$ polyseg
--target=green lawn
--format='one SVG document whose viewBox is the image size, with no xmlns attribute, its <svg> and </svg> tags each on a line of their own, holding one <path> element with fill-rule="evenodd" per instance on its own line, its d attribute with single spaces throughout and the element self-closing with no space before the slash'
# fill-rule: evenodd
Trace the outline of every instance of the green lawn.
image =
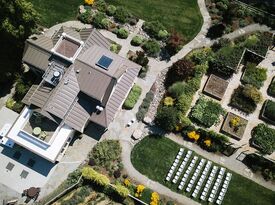
<svg viewBox="0 0 275 205">
<path fill-rule="evenodd" d="M 139 143 L 135 146 L 131 154 L 131 160 L 134 166 L 137 170 L 151 179 L 165 185 L 174 191 L 178 191 L 177 189 L 177 185 L 174 185 L 170 182 L 166 182 L 165 179 L 167 173 L 180 147 L 178 144 L 164 137 L 154 136 L 155 137 L 150 136 L 145 138 Z M 270 205 L 274 204 L 275 199 L 275 195 L 272 191 L 265 188 L 231 171 L 233 175 L 232 179 L 230 183 L 229 188 L 226 194 L 222 204 L 225 205 Z M 181 193 L 188 195 L 190 198 L 190 194 L 187 194 L 184 192 Z M 190 177 L 193 176 L 191 172 Z"/>
<path fill-rule="evenodd" d="M 151 1 L 145 0 L 107 0 L 108 4 L 120 5 L 124 6 L 128 9 L 135 15 L 140 18 L 144 19 L 146 21 L 157 20 L 167 27 L 169 31 L 175 30 L 179 32 L 186 37 L 188 41 L 194 38 L 201 28 L 203 21 L 202 17 L 200 13 L 198 5 L 196 0 L 175 0 L 171 1 L 163 0 L 149 0 Z"/>
<path fill-rule="evenodd" d="M 77 11 L 79 5 L 83 4 L 84 0 L 68 0 L 64 1 L 56 0 L 27 0 L 29 1 L 33 4 L 35 9 L 38 11 L 41 16 L 41 25 L 46 27 L 50 27 L 58 23 L 59 23 L 70 20 L 74 20 L 76 19 Z"/>
</svg>

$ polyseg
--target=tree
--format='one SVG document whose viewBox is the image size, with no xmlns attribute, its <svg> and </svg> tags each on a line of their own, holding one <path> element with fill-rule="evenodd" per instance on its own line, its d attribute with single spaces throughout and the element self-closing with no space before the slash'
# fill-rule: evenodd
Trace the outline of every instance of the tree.
<svg viewBox="0 0 275 205">
<path fill-rule="evenodd" d="M 174 107 L 169 107 L 165 106 L 161 108 L 158 110 L 156 118 L 156 123 L 164 129 L 168 131 L 173 131 L 175 128 L 178 122 L 178 112 L 176 108 Z"/>
<path fill-rule="evenodd" d="M 6 0 L 1 0 L 0 3 L 0 40 L 1 49 L 0 50 L 0 81 L 1 83 L 9 81 L 13 77 L 16 72 L 20 71 L 21 67 L 21 63 L 22 55 L 24 44 L 25 39 L 35 31 L 37 22 L 39 21 L 39 17 L 37 12 L 34 9 L 31 3 L 30 3 L 25 0 L 12 0 L 14 1 Z"/>
<path fill-rule="evenodd" d="M 142 47 L 147 54 L 151 56 L 156 56 L 160 51 L 160 47 L 159 43 L 155 40 L 148 40 Z"/>
<path fill-rule="evenodd" d="M 1 0 L 0 3 L 0 20 L 1 24 L 0 31 L 4 31 L 4 32 L 9 34 L 17 39 L 25 40 L 29 35 L 33 33 L 34 30 L 39 19 L 38 13 L 34 10 L 33 6 L 31 3 L 24 0 L 15 0 L 11 1 L 7 0 Z"/>
</svg>

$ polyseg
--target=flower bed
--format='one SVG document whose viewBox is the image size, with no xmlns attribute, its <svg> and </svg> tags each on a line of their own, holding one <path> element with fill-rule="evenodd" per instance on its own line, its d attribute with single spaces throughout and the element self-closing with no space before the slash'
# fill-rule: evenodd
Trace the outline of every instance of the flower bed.
<svg viewBox="0 0 275 205">
<path fill-rule="evenodd" d="M 123 108 L 126 109 L 130 110 L 130 109 L 134 108 L 134 107 L 138 100 L 141 94 L 142 90 L 140 86 L 136 85 L 134 85 L 127 97 L 123 105 Z"/>
<path fill-rule="evenodd" d="M 219 123 L 220 119 L 220 116 L 225 114 L 225 112 L 219 103 L 216 102 L 210 99 L 204 98 L 206 97 L 201 97 L 196 103 L 196 104 L 192 109 L 190 114 L 190 118 L 191 120 L 199 125 L 201 125 L 208 128 L 215 124 Z"/>
<path fill-rule="evenodd" d="M 259 89 L 263 86 L 264 82 L 267 78 L 267 69 L 259 67 L 258 68 L 255 64 L 249 63 L 248 63 L 246 67 L 245 71 L 242 77 L 242 82 L 245 84 L 250 84 L 254 86 Z"/>
<path fill-rule="evenodd" d="M 221 129 L 221 131 L 229 135 L 238 140 L 242 139 L 244 133 L 248 122 L 249 121 L 239 116 L 232 113 L 228 113 Z"/>
<path fill-rule="evenodd" d="M 255 144 L 258 149 L 265 154 L 271 154 L 274 152 L 275 148 L 275 130 L 267 126 L 266 124 L 262 123 L 260 124 L 259 124 L 255 127 L 253 129 L 251 133 L 252 137 L 252 143 Z"/>
<path fill-rule="evenodd" d="M 242 111 L 247 114 L 253 113 L 255 110 L 257 106 L 255 102 L 251 99 L 243 95 L 244 86 L 239 86 L 239 87 L 235 89 L 231 97 L 231 100 L 229 105 L 238 109 Z"/>
<path fill-rule="evenodd" d="M 275 79 L 274 77 L 268 89 L 268 94 L 272 96 L 273 97 L 275 97 Z"/>
</svg>

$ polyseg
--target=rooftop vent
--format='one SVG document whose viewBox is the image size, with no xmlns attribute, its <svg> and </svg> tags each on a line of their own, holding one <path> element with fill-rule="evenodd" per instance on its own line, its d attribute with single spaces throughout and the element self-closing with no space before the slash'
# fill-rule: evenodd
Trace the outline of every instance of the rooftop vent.
<svg viewBox="0 0 275 205">
<path fill-rule="evenodd" d="M 113 59 L 110 58 L 104 55 L 103 55 L 96 64 L 98 66 L 106 70 L 108 70 L 109 67 L 113 60 Z"/>
</svg>

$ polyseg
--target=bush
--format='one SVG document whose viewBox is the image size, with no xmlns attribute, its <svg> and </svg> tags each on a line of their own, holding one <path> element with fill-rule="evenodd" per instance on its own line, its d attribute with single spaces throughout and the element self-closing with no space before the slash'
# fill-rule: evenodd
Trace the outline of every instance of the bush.
<svg viewBox="0 0 275 205">
<path fill-rule="evenodd" d="M 273 80 L 270 85 L 268 91 L 268 92 L 271 96 L 275 97 L 275 80 Z"/>
<path fill-rule="evenodd" d="M 181 59 L 174 63 L 169 69 L 166 75 L 165 84 L 166 86 L 169 85 L 173 84 L 174 82 L 186 80 L 193 76 L 195 70 L 194 69 L 194 64 L 189 60 L 185 58 L 183 59 Z"/>
<path fill-rule="evenodd" d="M 15 106 L 16 101 L 12 98 L 8 98 L 8 100 L 6 102 L 6 107 L 10 109 L 13 109 L 14 104 Z"/>
<path fill-rule="evenodd" d="M 131 41 L 131 45 L 136 46 L 140 46 L 143 42 L 143 41 L 142 37 L 138 36 L 134 36 L 132 40 Z"/>
<path fill-rule="evenodd" d="M 85 167 L 83 168 L 82 169 L 82 175 L 84 179 L 90 180 L 92 181 L 98 185 L 105 187 L 109 185 L 110 184 L 110 180 L 106 176 L 95 171 L 93 168 L 89 167 Z"/>
<path fill-rule="evenodd" d="M 182 35 L 176 32 L 173 32 L 169 37 L 167 41 L 166 48 L 169 54 L 172 55 L 176 54 L 182 47 L 185 41 L 183 37 L 181 36 Z"/>
<path fill-rule="evenodd" d="M 134 85 L 126 99 L 123 105 L 123 108 L 130 110 L 130 109 L 134 108 L 134 107 L 138 100 L 140 95 L 141 95 L 142 90 L 140 86 L 136 85 Z"/>
<path fill-rule="evenodd" d="M 193 96 L 191 95 L 184 95 L 186 94 L 182 95 L 178 98 L 176 105 L 177 109 L 184 115 L 188 113 L 187 112 L 189 109 L 191 105 L 193 98 Z"/>
<path fill-rule="evenodd" d="M 255 64 L 248 63 L 246 69 L 245 68 L 245 73 L 242 79 L 243 83 L 248 84 L 250 84 L 254 86 L 259 89 L 262 87 L 264 82 L 267 78 L 267 69 L 258 67 L 257 68 Z"/>
<path fill-rule="evenodd" d="M 239 86 L 239 87 L 235 89 L 231 97 L 230 105 L 248 114 L 253 113 L 255 110 L 257 106 L 255 102 L 251 99 L 245 96 L 244 96 L 243 92 L 244 88 L 243 86 Z"/>
<path fill-rule="evenodd" d="M 83 13 L 78 15 L 78 21 L 79 19 L 82 23 L 87 24 L 91 24 L 92 22 L 93 16 L 93 12 L 91 10 L 87 10 Z"/>
<path fill-rule="evenodd" d="M 271 154 L 275 149 L 275 130 L 271 128 L 269 128 L 266 124 L 262 123 L 260 124 L 259 124 L 254 128 L 253 129 L 251 135 L 252 133 L 252 138 L 253 142 L 257 145 L 264 154 Z"/>
<path fill-rule="evenodd" d="M 162 39 L 160 38 L 159 37 L 159 32 L 165 32 L 165 27 L 158 21 L 153 21 L 149 22 L 144 22 L 144 25 L 143 23 L 142 28 L 150 37 L 158 39 Z"/>
<path fill-rule="evenodd" d="M 131 15 L 130 14 L 124 7 L 117 7 L 116 12 L 115 10 L 114 16 L 115 20 L 121 23 L 126 23 Z"/>
<path fill-rule="evenodd" d="M 150 90 L 146 95 L 144 99 L 143 100 L 142 104 L 140 106 L 136 115 L 137 120 L 139 121 L 143 120 L 143 119 L 148 111 L 150 104 L 152 101 L 154 97 L 154 93 Z"/>
<path fill-rule="evenodd" d="M 82 174 L 80 169 L 76 169 L 76 170 L 69 174 L 66 181 L 66 186 L 68 187 L 74 185 L 79 179 L 81 175 Z"/>
<path fill-rule="evenodd" d="M 115 187 L 116 192 L 123 198 L 126 198 L 130 193 L 130 191 L 124 186 L 120 184 L 116 184 Z"/>
<path fill-rule="evenodd" d="M 169 35 L 168 31 L 166 30 L 160 30 L 158 33 L 158 39 L 162 39 L 160 40 L 166 39 Z"/>
<path fill-rule="evenodd" d="M 164 129 L 168 131 L 173 131 L 175 128 L 178 122 L 178 110 L 174 107 L 169 107 L 163 106 L 165 107 L 161 107 L 157 112 L 156 119 L 156 124 L 157 124 Z"/>
<path fill-rule="evenodd" d="M 119 141 L 115 140 L 103 140 L 95 145 L 92 150 L 89 154 L 89 158 L 93 159 L 95 161 L 96 165 L 104 167 L 108 169 L 112 163 L 115 163 L 116 161 L 120 161 L 121 149 L 121 147 Z"/>
<path fill-rule="evenodd" d="M 217 123 L 220 121 L 220 115 L 224 115 L 226 113 L 225 112 L 219 103 L 216 103 L 215 101 L 202 97 L 197 101 L 196 105 L 192 108 L 190 115 L 190 119 L 199 124 L 208 128 Z"/>
<path fill-rule="evenodd" d="M 275 123 L 275 102 L 270 100 L 267 100 L 265 106 L 265 112 L 263 113 L 265 117 L 266 117 Z"/>
<path fill-rule="evenodd" d="M 160 47 L 159 43 L 155 40 L 150 40 L 146 41 L 144 45 L 142 47 L 146 53 L 150 56 L 156 56 L 158 55 L 160 51 Z"/>
<path fill-rule="evenodd" d="M 212 50 L 213 49 L 206 47 L 208 48 L 205 48 L 193 50 L 189 56 L 191 60 L 192 61 L 197 65 L 199 65 L 204 64 L 213 59 L 214 54 Z"/>
<path fill-rule="evenodd" d="M 142 66 L 142 67 L 146 67 L 148 65 L 149 61 L 149 60 L 146 56 L 144 52 L 140 51 L 136 51 L 136 55 L 131 57 L 130 60 Z"/>
<path fill-rule="evenodd" d="M 113 16 L 114 15 L 116 11 L 116 7 L 114 5 L 110 5 L 107 7 L 106 14 L 109 16 Z"/>
<path fill-rule="evenodd" d="M 116 43 L 112 43 L 110 49 L 111 51 L 117 54 L 118 54 L 121 49 L 121 45 Z"/>
<path fill-rule="evenodd" d="M 149 67 L 147 66 L 143 67 L 142 67 L 138 75 L 138 77 L 144 79 L 146 76 L 149 69 Z"/>
<path fill-rule="evenodd" d="M 106 15 L 105 14 L 101 12 L 97 12 L 94 16 L 93 20 L 93 24 L 96 28 L 103 29 L 105 28 L 106 24 L 107 23 L 103 21 L 107 21 L 104 19 L 106 19 Z M 105 25 L 103 24 L 105 23 Z"/>
<path fill-rule="evenodd" d="M 118 28 L 117 35 L 118 38 L 126 39 L 128 36 L 129 35 L 128 30 L 127 30 L 124 28 L 120 28 L 119 30 Z"/>
<path fill-rule="evenodd" d="M 168 93 L 174 98 L 179 99 L 179 98 L 184 92 L 186 85 L 186 83 L 182 82 L 177 82 L 175 83 L 171 86 L 168 88 Z"/>
<path fill-rule="evenodd" d="M 255 87 L 252 85 L 248 84 L 243 87 L 243 91 L 242 92 L 244 96 L 250 99 L 256 104 L 260 103 L 263 99 L 261 92 Z"/>
<path fill-rule="evenodd" d="M 96 0 L 94 4 L 93 5 L 97 10 L 101 12 L 105 12 L 107 7 L 107 5 L 105 1 L 103 0 Z"/>
</svg>

